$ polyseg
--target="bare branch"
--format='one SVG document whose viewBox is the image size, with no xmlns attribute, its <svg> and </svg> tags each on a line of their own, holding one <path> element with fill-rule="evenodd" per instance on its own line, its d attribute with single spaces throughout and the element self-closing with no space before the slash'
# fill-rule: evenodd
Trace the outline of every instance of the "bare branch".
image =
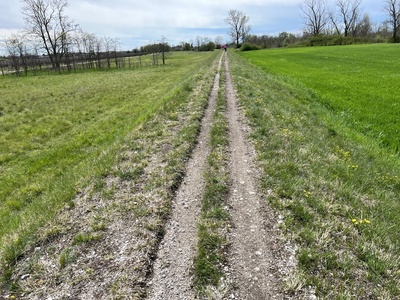
<svg viewBox="0 0 400 300">
<path fill-rule="evenodd" d="M 305 0 L 304 3 L 300 7 L 303 13 L 304 22 L 305 26 L 305 31 L 310 34 L 315 36 L 323 33 L 329 19 L 328 17 L 327 8 L 326 4 L 324 0 Z"/>
<path fill-rule="evenodd" d="M 240 43 L 244 41 L 246 37 L 249 33 L 251 29 L 251 25 L 248 24 L 249 20 L 249 17 L 244 14 L 243 12 L 235 10 L 231 10 L 228 12 L 228 16 L 225 20 L 225 21 L 230 27 L 228 34 L 229 32 L 229 34 L 235 42 L 237 46 L 238 47 Z"/>
</svg>

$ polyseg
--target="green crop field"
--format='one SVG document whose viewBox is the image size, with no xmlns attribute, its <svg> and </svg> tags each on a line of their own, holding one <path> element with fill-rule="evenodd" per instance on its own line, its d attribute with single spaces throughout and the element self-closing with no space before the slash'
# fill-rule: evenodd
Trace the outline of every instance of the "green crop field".
<svg viewBox="0 0 400 300">
<path fill-rule="evenodd" d="M 400 217 L 400 160 L 397 152 L 400 142 L 398 131 L 398 118 L 400 114 L 400 101 L 398 85 L 400 61 L 398 54 L 400 50 L 399 45 L 358 45 L 356 46 L 289 49 L 231 53 L 231 70 L 242 105 L 253 129 L 252 138 L 256 146 L 259 162 L 264 171 L 261 184 L 267 201 L 274 207 L 281 220 L 279 225 L 285 238 L 296 245 L 297 268 L 286 282 L 287 288 L 294 293 L 301 288 L 310 288 L 320 299 L 398 299 L 400 295 Z"/>
<path fill-rule="evenodd" d="M 167 65 L 158 67 L 147 67 L 134 70 L 125 70 L 101 72 L 86 72 L 75 74 L 32 76 L 17 78 L 10 76 L 0 76 L 0 261 L 7 264 L 19 256 L 38 228 L 52 218 L 57 211 L 66 204 L 95 176 L 101 176 L 113 165 L 117 153 L 125 136 L 139 125 L 148 120 L 154 118 L 154 114 L 172 101 L 176 105 L 189 99 L 180 95 L 191 90 L 195 84 L 194 76 L 200 76 L 199 68 L 210 64 L 216 54 L 204 53 L 173 53 L 167 59 Z"/>
<path fill-rule="evenodd" d="M 359 131 L 378 140 L 383 146 L 388 146 L 396 151 L 400 149 L 399 119 L 400 113 L 400 95 L 398 90 L 400 77 L 399 71 L 400 67 L 400 46 L 395 44 L 386 44 L 384 45 L 366 45 L 327 47 L 315 47 L 248 52 L 241 55 L 270 73 L 285 76 L 296 81 L 310 89 L 317 95 L 318 101 L 335 111 L 342 119 L 347 124 L 354 127 Z"/>
</svg>

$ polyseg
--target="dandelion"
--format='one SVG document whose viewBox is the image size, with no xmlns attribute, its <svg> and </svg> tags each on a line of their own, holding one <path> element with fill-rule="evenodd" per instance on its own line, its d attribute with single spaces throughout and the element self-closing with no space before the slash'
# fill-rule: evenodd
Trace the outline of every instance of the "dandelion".
<svg viewBox="0 0 400 300">
<path fill-rule="evenodd" d="M 304 190 L 303 192 L 305 197 L 308 198 L 312 195 L 312 193 L 308 191 Z"/>
<path fill-rule="evenodd" d="M 354 225 L 369 224 L 371 223 L 370 220 L 366 219 L 367 218 L 358 220 L 355 218 L 354 218 L 351 220 Z"/>
</svg>

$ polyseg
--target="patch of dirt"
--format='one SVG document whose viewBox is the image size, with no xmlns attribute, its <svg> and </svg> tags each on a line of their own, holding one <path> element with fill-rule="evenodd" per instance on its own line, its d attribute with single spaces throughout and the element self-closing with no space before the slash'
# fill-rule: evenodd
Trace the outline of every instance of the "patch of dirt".
<svg viewBox="0 0 400 300">
<path fill-rule="evenodd" d="M 222 56 L 221 56 L 217 72 L 207 108 L 202 122 L 201 131 L 198 139 L 198 143 L 187 165 L 187 169 L 185 177 L 182 184 L 178 190 L 173 205 L 173 211 L 169 222 L 166 228 L 166 233 L 162 242 L 158 253 L 158 257 L 154 265 L 154 276 L 149 284 L 150 288 L 149 299 L 153 300 L 176 299 L 194 299 L 195 297 L 192 286 L 191 268 L 196 251 L 197 241 L 197 233 L 200 210 L 200 203 L 203 193 L 205 183 L 203 174 L 206 166 L 207 158 L 210 152 L 210 148 L 209 144 L 211 121 L 216 105 L 216 99 L 218 95 L 219 83 L 219 72 L 222 62 Z"/>
<path fill-rule="evenodd" d="M 255 153 L 254 147 L 249 143 L 246 136 L 245 119 L 239 108 L 229 69 L 228 58 L 225 62 L 226 81 L 227 115 L 229 125 L 230 159 L 231 189 L 228 203 L 231 207 L 232 229 L 229 234 L 230 246 L 229 264 L 230 268 L 230 277 L 234 284 L 235 289 L 231 295 L 231 299 L 293 299 L 282 292 L 282 280 L 295 265 L 294 250 L 290 245 L 284 246 L 278 237 L 278 220 L 261 195 L 257 187 L 258 170 L 254 163 Z"/>
</svg>

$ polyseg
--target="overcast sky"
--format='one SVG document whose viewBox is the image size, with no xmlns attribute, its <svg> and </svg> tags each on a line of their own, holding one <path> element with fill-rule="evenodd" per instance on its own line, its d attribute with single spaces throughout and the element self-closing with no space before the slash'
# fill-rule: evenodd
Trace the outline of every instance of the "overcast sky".
<svg viewBox="0 0 400 300">
<path fill-rule="evenodd" d="M 222 36 L 225 41 L 229 41 L 227 34 L 228 28 L 224 21 L 230 9 L 240 10 L 250 17 L 249 23 L 252 27 L 252 34 L 263 35 L 261 34 L 274 35 L 284 31 L 294 33 L 302 31 L 303 21 L 299 5 L 304 1 L 298 0 L 200 0 L 193 1 L 181 0 L 70 0 L 67 15 L 86 31 L 95 34 L 100 37 L 105 36 L 120 39 L 121 49 L 128 50 L 160 40 L 162 36 L 166 37 L 170 45 L 176 45 L 183 41 L 187 42 L 194 41 L 197 36 L 206 36 L 214 40 L 216 36 Z M 6 37 L 24 27 L 23 15 L 21 13 L 21 2 L 17 0 L 0 0 L 0 41 Z M 362 5 L 363 10 L 371 16 L 372 21 L 379 24 L 386 18 L 383 8 L 385 0 L 363 0 Z M 326 0 L 328 4 L 333 4 L 335 0 Z"/>
</svg>

